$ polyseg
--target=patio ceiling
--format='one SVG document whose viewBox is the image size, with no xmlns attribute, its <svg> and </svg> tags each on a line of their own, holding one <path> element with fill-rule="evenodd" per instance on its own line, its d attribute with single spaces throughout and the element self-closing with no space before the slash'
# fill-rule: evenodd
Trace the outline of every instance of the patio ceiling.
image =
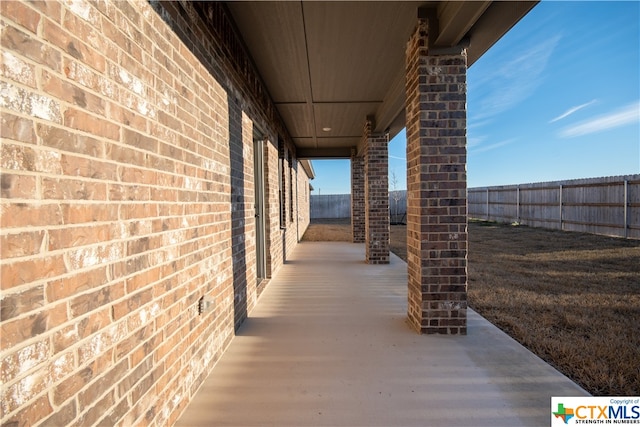
<svg viewBox="0 0 640 427">
<path fill-rule="evenodd" d="M 430 31 L 437 25 L 436 37 L 430 36 L 431 49 L 445 49 L 468 43 L 468 65 L 472 64 L 530 10 L 538 2 L 532 1 L 512 2 L 470 1 L 414 2 L 408 1 L 370 2 L 240 1 L 227 4 L 266 86 L 296 145 L 298 158 L 332 158 L 349 157 L 352 148 L 360 144 L 365 118 L 374 116 L 375 132 L 389 131 L 391 138 L 404 127 L 405 79 L 405 46 L 416 25 L 419 11 L 430 16 Z"/>
</svg>

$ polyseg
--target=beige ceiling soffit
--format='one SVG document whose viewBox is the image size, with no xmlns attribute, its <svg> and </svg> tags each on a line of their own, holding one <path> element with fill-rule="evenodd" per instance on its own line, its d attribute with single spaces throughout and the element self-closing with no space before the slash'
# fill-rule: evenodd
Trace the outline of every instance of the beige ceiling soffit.
<svg viewBox="0 0 640 427">
<path fill-rule="evenodd" d="M 307 67 L 307 74 L 308 88 L 306 96 L 307 98 L 307 103 L 310 108 L 310 117 L 312 129 L 316 129 L 316 121 L 315 112 L 313 108 L 313 104 L 314 100 L 313 94 L 311 70 L 309 51 L 309 44 L 307 30 L 307 25 L 305 17 L 304 4 L 303 2 L 300 2 L 300 11 L 304 34 L 304 51 L 306 59 Z M 318 143 L 317 138 L 315 130 L 311 136 L 313 140 L 316 147 Z"/>
</svg>

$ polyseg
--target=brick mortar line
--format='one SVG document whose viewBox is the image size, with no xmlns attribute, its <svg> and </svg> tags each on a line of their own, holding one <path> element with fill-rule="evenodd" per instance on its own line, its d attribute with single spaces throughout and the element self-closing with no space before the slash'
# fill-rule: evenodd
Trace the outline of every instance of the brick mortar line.
<svg viewBox="0 0 640 427">
<path fill-rule="evenodd" d="M 117 203 L 118 207 L 118 217 L 111 220 L 95 221 L 71 222 L 55 225 L 46 225 L 46 230 L 54 230 L 71 227 L 75 228 L 86 227 L 90 224 L 100 225 L 104 225 L 108 223 L 127 222 L 138 222 L 146 220 L 151 221 L 194 216 L 201 217 L 208 215 L 223 215 L 232 209 L 187 214 L 132 217 L 124 219 L 120 218 L 120 208 L 134 206 L 141 206 L 154 204 L 161 208 L 165 206 L 172 206 L 179 204 L 186 206 L 200 205 L 207 206 L 230 206 L 231 202 L 178 202 L 170 201 L 162 202 L 146 201 L 142 200 L 140 201 L 128 201 L 125 203 Z M 44 199 L 44 203 L 38 203 L 41 199 L 24 199 L 14 198 L 11 203 L 0 202 L 0 208 L 7 204 L 20 203 L 32 205 L 35 207 L 41 207 L 45 205 L 57 206 L 62 208 L 62 205 L 68 205 L 74 207 L 85 205 L 113 206 L 115 201 L 103 200 L 86 200 L 84 199 L 78 200 L 89 203 L 73 203 L 75 199 L 66 199 L 62 200 L 54 199 Z M 22 227 L 4 227 L 0 229 L 0 235 L 4 235 L 15 234 L 21 231 L 43 230 L 43 226 L 24 226 Z M 247 213 L 244 218 L 249 218 L 252 216 Z M 252 209 L 247 209 L 246 212 L 252 211 Z M 229 193 L 216 193 L 226 195 Z M 176 228 L 175 230 L 180 230 L 184 228 Z"/>
<path fill-rule="evenodd" d="M 94 224 L 99 225 L 107 223 L 149 220 L 153 221 L 158 220 L 196 216 L 197 217 L 208 215 L 221 215 L 228 211 L 206 211 L 187 214 L 147 216 L 143 217 L 124 219 L 116 218 L 112 220 L 73 222 L 64 223 L 59 225 L 52 224 L 46 225 L 48 230 L 52 230 L 74 226 L 79 227 L 88 224 Z M 31 205 L 35 207 L 52 206 L 63 207 L 66 205 L 72 207 L 79 207 L 84 205 L 113 206 L 115 201 L 103 200 L 71 199 L 60 200 L 58 199 L 17 199 L 11 199 L 12 203 L 6 203 L 7 198 L 0 200 L 0 207 L 13 204 L 14 200 L 20 203 Z M 202 205 L 216 205 L 226 206 L 231 204 L 231 201 L 217 202 L 193 202 L 155 201 L 152 203 L 161 207 L 181 204 L 185 206 Z M 30 226 L 26 227 L 5 227 L 0 229 L 0 233 L 12 234 L 18 231 L 29 231 L 33 229 L 42 230 L 42 226 Z M 151 201 L 139 200 L 128 200 L 123 203 L 117 203 L 118 208 L 141 205 L 148 205 Z M 226 192 L 218 194 L 229 195 Z M 252 215 L 246 214 L 247 219 Z M 229 208 L 228 212 L 232 212 Z"/>
<path fill-rule="evenodd" d="M 138 240 L 142 238 L 148 238 L 164 236 L 177 231 L 184 231 L 204 228 L 211 225 L 216 225 L 220 223 L 210 222 L 205 224 L 197 225 L 186 228 L 179 228 L 130 236 L 122 238 L 107 240 L 100 243 L 83 244 L 42 252 L 32 255 L 9 258 L 3 258 L 0 262 L 0 266 L 27 259 L 38 257 L 38 255 L 47 256 L 54 256 L 59 254 L 60 252 L 65 253 L 76 248 L 86 248 L 98 245 L 103 245 L 109 243 L 128 242 Z M 48 228 L 44 230 L 38 227 L 31 228 L 11 229 L 7 233 L 6 229 L 0 230 L 0 236 L 8 236 L 27 232 L 40 231 L 44 232 L 80 228 L 89 228 L 120 224 L 122 221 L 115 220 L 113 221 L 106 221 L 86 223 L 80 223 L 92 225 L 80 225 L 76 227 L 71 227 L 68 225 L 56 226 L 56 228 Z M 132 219 L 129 223 L 140 222 Z M 163 249 L 171 246 L 162 245 Z M 204 238 L 208 236 L 201 236 L 200 238 Z"/>
<path fill-rule="evenodd" d="M 25 204 L 75 204 L 74 201 L 91 201 L 95 204 L 105 203 L 122 205 L 145 204 L 180 204 L 191 205 L 198 204 L 207 205 L 217 203 L 228 203 L 226 202 L 204 201 L 187 201 L 159 199 L 134 200 L 126 199 L 79 199 L 69 198 L 65 199 L 51 198 L 28 198 L 14 197 L 6 200 L 11 200 L 11 204 L 16 204 L 20 203 Z M 92 178 L 88 178 L 72 175 L 45 175 L 37 172 L 19 173 L 14 173 L 6 171 L 0 171 L 2 174 L 9 175 L 32 176 L 36 178 L 49 178 L 60 181 L 74 181 L 85 182 L 95 184 L 103 184 L 107 186 L 116 184 L 127 187 L 139 187 L 151 189 L 162 189 L 178 191 L 178 193 L 192 193 L 228 196 L 231 193 L 211 190 L 193 189 L 189 189 L 173 187 L 155 186 L 148 184 L 137 184 L 125 185 L 130 182 L 114 181 L 109 181 Z M 216 182 L 214 181 L 204 181 L 207 182 Z M 249 201 L 245 204 L 251 204 Z"/>
<path fill-rule="evenodd" d="M 103 241 L 99 243 L 94 243 L 83 245 L 74 246 L 38 253 L 47 256 L 55 256 L 62 252 L 64 254 L 75 248 L 88 248 L 113 244 L 118 243 L 126 243 L 146 237 L 158 237 L 177 232 L 184 232 L 204 228 L 213 225 L 217 225 L 220 223 L 212 222 L 195 225 L 187 227 L 136 235 Z M 36 257 L 38 255 L 27 255 L 18 257 L 0 259 L 0 265 L 3 265 L 18 261 L 22 261 Z M 112 224 L 117 225 L 124 221 L 115 220 L 113 221 L 104 221 L 95 227 Z M 10 233 L 4 230 L 0 230 L 0 235 L 7 236 L 20 233 L 20 231 L 15 232 L 12 228 Z M 183 244 L 193 241 L 191 240 L 203 239 L 211 235 L 199 236 L 179 243 Z M 68 224 L 67 226 L 57 226 L 54 230 L 69 228 Z M 36 228 L 35 231 L 42 231 L 46 233 L 49 229 Z M 175 245 L 163 245 L 161 249 L 174 247 Z M 134 219 L 126 221 L 129 223 L 140 222 Z M 86 228 L 90 226 L 70 227 L 72 228 Z M 28 233 L 35 229 L 27 228 Z M 93 223 L 81 223 L 84 224 L 95 224 Z M 223 232 L 219 230 L 216 234 Z M 149 251 L 136 254 L 139 255 Z M 252 216 L 247 216 L 244 218 L 249 218 Z M 182 218 L 182 216 L 174 218 Z"/>
<path fill-rule="evenodd" d="M 97 178 L 93 178 L 77 175 L 54 174 L 34 171 L 0 168 L 0 173 L 10 175 L 31 176 L 37 178 L 44 178 L 62 181 L 68 180 L 98 184 L 103 184 L 107 186 L 115 184 L 126 187 L 138 187 L 152 189 L 158 189 L 173 190 L 179 193 L 218 194 L 228 196 L 230 192 L 194 188 L 174 187 L 141 183 L 137 183 L 134 181 L 119 181 Z M 36 201 L 43 205 L 45 201 L 74 203 L 75 202 L 89 201 L 97 203 L 102 202 L 117 203 L 123 205 L 137 203 L 142 203 L 146 204 L 150 203 L 157 204 L 167 203 L 204 204 L 217 203 L 213 201 L 168 201 L 164 199 L 155 200 L 151 199 L 146 200 L 138 199 L 78 199 L 70 198 L 66 199 L 50 198 L 29 198 L 13 197 L 11 198 L 2 198 L 5 200 L 11 200 L 12 203 L 23 203 L 26 201 Z M 194 177 L 190 175 L 182 175 L 174 174 L 178 177 L 184 177 L 206 183 L 211 182 L 219 184 L 221 183 L 212 179 L 205 179 Z M 157 168 L 149 171 L 158 172 Z"/>
<path fill-rule="evenodd" d="M 141 235 L 114 241 L 75 246 L 68 247 L 26 256 L 4 259 L 0 263 L 0 269 L 9 267 L 13 264 L 32 260 L 59 256 L 63 257 L 68 253 L 83 250 L 89 250 L 106 246 L 119 245 L 124 245 L 125 249 L 128 243 L 137 241 L 144 238 L 161 238 L 175 231 L 168 231 L 166 232 Z M 21 292 L 20 288 L 24 286 L 36 286 L 40 284 L 45 284 L 50 281 L 62 279 L 68 276 L 73 276 L 79 273 L 84 273 L 93 270 L 99 266 L 112 264 L 115 262 L 101 262 L 101 263 L 79 269 L 69 271 L 63 274 L 11 287 L 3 290 L 3 294 L 12 294 Z M 157 253 L 163 253 L 167 250 L 175 248 L 204 239 L 212 238 L 225 233 L 224 229 L 215 233 L 170 245 L 163 245 L 161 249 L 153 249 L 131 255 L 121 259 L 124 261 L 137 257 Z M 197 229 L 195 227 L 188 230 Z M 199 251 L 189 253 L 198 253 Z M 196 227 L 199 229 L 204 227 Z"/>
</svg>

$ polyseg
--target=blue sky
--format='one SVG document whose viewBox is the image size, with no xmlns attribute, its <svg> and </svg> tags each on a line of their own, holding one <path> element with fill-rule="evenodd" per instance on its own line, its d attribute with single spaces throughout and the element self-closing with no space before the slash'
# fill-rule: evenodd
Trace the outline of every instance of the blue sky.
<svg viewBox="0 0 640 427">
<path fill-rule="evenodd" d="M 640 173 L 640 2 L 568 2 L 542 1 L 468 70 L 468 152 L 467 167 L 469 187 L 510 184 Z M 316 174 L 313 194 L 342 194 L 350 192 L 350 162 L 346 160 L 312 161 Z M 389 174 L 397 177 L 396 189 L 406 189 L 405 135 L 402 131 L 389 144 Z"/>
</svg>

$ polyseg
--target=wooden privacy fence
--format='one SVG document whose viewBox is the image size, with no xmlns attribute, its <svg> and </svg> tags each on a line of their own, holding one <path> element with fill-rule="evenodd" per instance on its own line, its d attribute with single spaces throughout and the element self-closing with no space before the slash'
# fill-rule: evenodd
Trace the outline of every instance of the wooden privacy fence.
<svg viewBox="0 0 640 427">
<path fill-rule="evenodd" d="M 621 176 L 539 183 L 489 187 L 468 188 L 468 213 L 470 218 L 482 219 L 503 222 L 515 222 L 529 226 L 608 235 L 636 239 L 640 239 L 640 175 Z"/>
<path fill-rule="evenodd" d="M 351 214 L 351 194 L 335 194 L 333 195 L 311 195 L 310 202 L 310 219 L 327 218 L 350 218 Z"/>
<path fill-rule="evenodd" d="M 351 218 L 351 194 L 336 194 L 334 195 L 311 195 L 310 203 L 311 215 L 311 219 L 330 218 Z M 406 190 L 389 191 L 389 204 L 390 220 L 393 222 L 403 222 L 406 218 Z"/>
</svg>

